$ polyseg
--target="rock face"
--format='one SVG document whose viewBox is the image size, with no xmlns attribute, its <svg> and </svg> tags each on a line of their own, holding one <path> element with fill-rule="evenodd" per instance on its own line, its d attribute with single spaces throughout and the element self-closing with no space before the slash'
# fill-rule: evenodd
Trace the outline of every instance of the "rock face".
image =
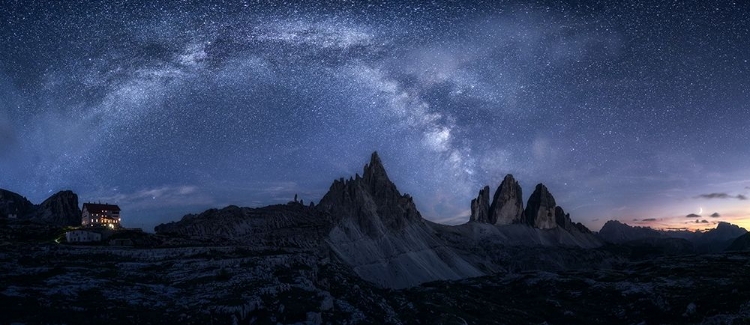
<svg viewBox="0 0 750 325">
<path fill-rule="evenodd" d="M 489 186 L 485 186 L 479 193 L 477 198 L 471 201 L 471 214 L 470 221 L 480 222 L 485 223 L 492 223 L 489 214 L 490 213 L 489 194 L 490 189 Z"/>
<path fill-rule="evenodd" d="M 78 207 L 78 195 L 71 191 L 61 191 L 51 196 L 39 205 L 34 205 L 23 197 L 15 193 L 5 190 L 0 189 L 0 217 L 6 218 L 12 215 L 20 219 L 28 219 L 58 226 L 75 226 L 81 224 L 81 211 Z"/>
<path fill-rule="evenodd" d="M 558 226 L 563 228 L 566 229 L 571 229 L 572 227 L 572 223 L 570 219 L 570 215 L 565 213 L 562 207 L 557 206 L 556 208 L 555 206 L 555 221 Z"/>
<path fill-rule="evenodd" d="M 523 219 L 523 207 L 522 190 L 519 184 L 511 174 L 507 174 L 496 191 L 490 209 L 489 223 L 500 225 L 504 225 L 516 223 L 521 223 Z"/>
<path fill-rule="evenodd" d="M 329 191 L 316 207 L 331 214 L 336 224 L 329 234 L 327 241 L 334 255 L 353 268 L 356 273 L 364 279 L 388 288 L 400 288 L 413 286 L 425 282 L 439 280 L 452 280 L 483 275 L 476 267 L 462 258 L 435 236 L 434 230 L 427 225 L 417 210 L 411 197 L 407 195 L 401 195 L 394 184 L 389 180 L 377 153 L 373 153 L 369 164 L 364 167 L 363 177 L 357 176 L 346 181 L 338 180 L 333 183 Z"/>
<path fill-rule="evenodd" d="M 76 226 L 81 224 L 81 211 L 78 205 L 78 196 L 74 192 L 67 190 L 69 191 L 61 191 L 55 194 L 40 204 L 37 208 L 32 218 L 48 223 L 63 226 Z"/>
<path fill-rule="evenodd" d="M 545 186 L 541 183 L 536 186 L 535 190 L 529 198 L 525 212 L 526 223 L 532 226 L 543 229 L 549 229 L 557 227 L 555 209 L 557 205 L 553 197 Z"/>
</svg>

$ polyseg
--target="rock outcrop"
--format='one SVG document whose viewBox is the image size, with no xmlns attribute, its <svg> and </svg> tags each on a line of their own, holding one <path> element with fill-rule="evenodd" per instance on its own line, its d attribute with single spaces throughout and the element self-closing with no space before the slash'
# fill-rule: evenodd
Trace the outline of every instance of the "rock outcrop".
<svg viewBox="0 0 750 325">
<path fill-rule="evenodd" d="M 526 223 L 534 227 L 542 229 L 549 229 L 557 227 L 555 209 L 557 206 L 554 198 L 545 186 L 540 183 L 536 187 L 529 199 L 526 207 L 525 214 Z"/>
<path fill-rule="evenodd" d="M 81 211 L 78 205 L 78 195 L 71 191 L 61 191 L 51 196 L 39 205 L 34 205 L 25 198 L 18 194 L 5 190 L 0 189 L 0 218 L 6 218 L 12 216 L 16 218 L 36 221 L 52 225 L 61 226 L 75 226 L 81 224 Z"/>
<path fill-rule="evenodd" d="M 520 185 L 511 174 L 507 174 L 497 189 L 494 196 L 490 209 L 489 223 L 499 225 L 504 225 L 517 223 L 521 223 L 523 219 L 523 205 L 522 190 Z"/>
<path fill-rule="evenodd" d="M 81 211 L 78 205 L 78 195 L 71 191 L 67 190 L 68 191 L 61 191 L 53 195 L 41 203 L 37 208 L 32 218 L 38 220 L 51 224 L 63 226 L 77 226 L 81 224 Z"/>
<path fill-rule="evenodd" d="M 482 190 L 480 190 L 477 198 L 471 201 L 471 212 L 470 221 L 480 222 L 485 223 L 492 223 L 490 216 L 490 212 L 489 194 L 490 190 L 489 186 L 485 186 Z"/>
</svg>

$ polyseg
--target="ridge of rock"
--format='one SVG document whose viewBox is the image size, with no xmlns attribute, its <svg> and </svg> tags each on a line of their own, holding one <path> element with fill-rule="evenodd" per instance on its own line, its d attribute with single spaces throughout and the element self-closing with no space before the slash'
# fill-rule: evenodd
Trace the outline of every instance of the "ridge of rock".
<svg viewBox="0 0 750 325">
<path fill-rule="evenodd" d="M 333 226 L 329 215 L 312 207 L 296 202 L 291 202 L 287 204 L 274 205 L 258 208 L 248 208 L 231 205 L 221 209 L 209 209 L 199 214 L 187 214 L 179 221 L 160 224 L 154 228 L 155 233 L 177 235 L 196 240 L 221 243 L 227 241 L 241 244 L 280 248 L 307 248 L 316 247 L 324 243 L 323 239 Z"/>
<path fill-rule="evenodd" d="M 518 223 L 522 223 L 524 207 L 523 205 L 522 190 L 520 184 L 514 179 L 513 175 L 507 174 L 495 192 L 492 203 L 489 209 L 489 223 L 500 225 Z"/>
<path fill-rule="evenodd" d="M 557 227 L 555 209 L 557 205 L 553 196 L 543 184 L 540 183 L 536 185 L 535 190 L 529 198 L 525 212 L 526 223 L 532 226 L 542 229 L 548 229 Z"/>
<path fill-rule="evenodd" d="M 631 241 L 656 238 L 664 238 L 665 236 L 658 231 L 648 227 L 634 227 L 616 220 L 608 220 L 603 226 L 599 232 L 598 235 L 604 240 L 611 243 L 623 243 Z"/>
</svg>

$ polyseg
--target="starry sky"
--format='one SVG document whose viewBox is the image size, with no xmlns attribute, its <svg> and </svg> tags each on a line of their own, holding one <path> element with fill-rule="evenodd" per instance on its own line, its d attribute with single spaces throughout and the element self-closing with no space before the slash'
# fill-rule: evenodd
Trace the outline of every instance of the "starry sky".
<svg viewBox="0 0 750 325">
<path fill-rule="evenodd" d="M 74 189 L 82 201 L 117 203 L 123 210 L 123 225 L 151 230 L 158 223 L 180 219 L 182 215 L 231 204 L 254 207 L 287 202 L 296 194 L 305 201 L 319 201 L 334 179 L 358 173 L 376 149 L 400 191 L 412 194 L 424 218 L 454 225 L 468 220 L 470 201 L 485 184 L 494 189 L 508 172 L 521 182 L 526 200 L 536 183 L 543 182 L 571 217 L 596 231 L 608 219 L 663 228 L 709 229 L 720 220 L 750 227 L 750 3 L 744 1 L 584 1 L 392 2 L 353 2 L 199 1 L 3 1 L 0 8 L 0 186 L 39 203 L 57 190 Z"/>
</svg>

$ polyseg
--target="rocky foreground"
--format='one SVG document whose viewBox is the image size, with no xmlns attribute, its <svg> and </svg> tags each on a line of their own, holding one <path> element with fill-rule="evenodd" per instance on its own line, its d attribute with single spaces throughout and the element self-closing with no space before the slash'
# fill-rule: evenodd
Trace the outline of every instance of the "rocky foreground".
<svg viewBox="0 0 750 325">
<path fill-rule="evenodd" d="M 640 262 L 627 262 L 608 268 L 559 271 L 519 270 L 500 271 L 491 275 L 452 281 L 439 281 L 399 290 L 384 289 L 362 279 L 342 264 L 304 251 L 278 251 L 241 247 L 120 248 L 47 244 L 21 248 L 10 245 L 0 246 L 0 303 L 3 307 L 0 323 L 45 324 L 69 323 L 150 324 L 180 323 L 185 324 L 328 324 L 543 324 L 748 324 L 750 318 L 750 253 L 731 253 L 716 255 L 661 257 Z M 599 254 L 612 254 L 603 247 Z"/>
</svg>

